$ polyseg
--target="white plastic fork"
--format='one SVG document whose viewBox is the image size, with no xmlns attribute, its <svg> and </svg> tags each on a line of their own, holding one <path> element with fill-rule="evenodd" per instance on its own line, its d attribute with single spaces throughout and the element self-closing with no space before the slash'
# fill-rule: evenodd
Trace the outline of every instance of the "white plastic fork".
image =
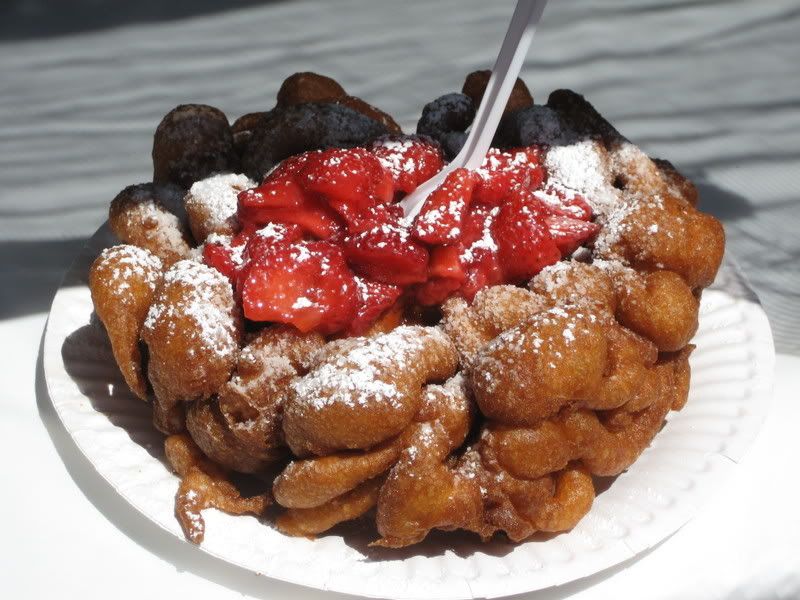
<svg viewBox="0 0 800 600">
<path fill-rule="evenodd" d="M 440 186 L 450 172 L 461 167 L 473 170 L 481 166 L 488 151 L 509 97 L 520 71 L 547 0 L 518 0 L 517 4 L 500 50 L 493 67 L 492 72 L 466 141 L 458 155 L 441 171 L 425 182 L 400 202 L 407 221 L 411 221 L 418 214 L 428 195 Z"/>
</svg>

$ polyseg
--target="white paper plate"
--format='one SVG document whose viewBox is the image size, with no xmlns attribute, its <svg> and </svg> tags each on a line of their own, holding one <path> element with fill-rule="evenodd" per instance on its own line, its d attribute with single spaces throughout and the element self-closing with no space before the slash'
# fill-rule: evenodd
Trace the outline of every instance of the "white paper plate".
<svg viewBox="0 0 800 600">
<path fill-rule="evenodd" d="M 497 597 L 558 585 L 587 576 L 631 558 L 675 533 L 732 471 L 756 435 L 768 408 L 774 364 L 774 349 L 767 319 L 751 292 L 727 265 L 720 275 L 723 290 L 709 290 L 703 295 L 696 351 L 691 356 L 692 380 L 689 402 L 682 412 L 669 415 L 668 423 L 637 462 L 599 494 L 589 514 L 569 533 L 516 545 L 497 541 L 484 546 L 466 534 L 433 534 L 427 542 L 398 553 L 368 549 L 369 533 L 356 531 L 312 540 L 286 537 L 252 517 L 232 517 L 213 510 L 206 511 L 207 532 L 201 550 L 262 575 L 311 587 L 375 597 L 408 598 L 452 598 Z M 104 331 L 92 316 L 92 305 L 86 279 L 88 267 L 101 248 L 114 242 L 105 226 L 97 232 L 69 271 L 53 302 L 44 339 L 43 363 L 50 397 L 68 433 L 95 468 L 130 504 L 159 526 L 183 539 L 172 510 L 178 480 L 163 463 L 162 438 L 151 427 L 149 406 L 135 398 L 127 389 L 113 361 Z"/>
</svg>

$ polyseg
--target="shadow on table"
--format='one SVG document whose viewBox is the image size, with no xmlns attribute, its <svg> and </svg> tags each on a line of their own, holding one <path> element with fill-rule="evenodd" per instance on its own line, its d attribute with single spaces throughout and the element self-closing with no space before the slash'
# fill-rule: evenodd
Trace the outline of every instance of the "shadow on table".
<svg viewBox="0 0 800 600">
<path fill-rule="evenodd" d="M 167 2 L 160 0 L 143 0 L 122 3 L 118 1 L 100 0 L 10 0 L 0 3 L 0 41 L 52 37 L 94 31 L 133 24 L 176 20 L 274 2 L 280 0 L 227 0 L 223 2 L 216 0 L 174 0 Z"/>
<path fill-rule="evenodd" d="M 8 319 L 48 311 L 54 294 L 67 269 L 86 243 L 86 239 L 69 239 L 61 240 L 0 241 L 0 276 L 4 283 L 0 288 L 0 319 Z"/>
</svg>

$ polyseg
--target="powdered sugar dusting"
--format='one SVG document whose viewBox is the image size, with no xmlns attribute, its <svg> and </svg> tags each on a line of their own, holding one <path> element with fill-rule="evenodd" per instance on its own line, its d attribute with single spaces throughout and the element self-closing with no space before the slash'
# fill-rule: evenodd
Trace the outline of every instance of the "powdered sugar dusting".
<svg viewBox="0 0 800 600">
<path fill-rule="evenodd" d="M 159 281 L 162 268 L 162 263 L 160 259 L 145 249 L 130 245 L 117 245 L 103 250 L 99 258 L 100 263 L 112 265 L 110 277 L 116 291 L 124 291 L 130 287 L 129 281 L 134 278 L 145 283 L 154 292 Z"/>
<path fill-rule="evenodd" d="M 194 337 L 205 350 L 224 357 L 238 349 L 233 314 L 234 302 L 230 285 L 227 279 L 215 269 L 190 260 L 182 260 L 177 262 L 164 274 L 159 295 L 149 309 L 144 325 L 145 331 L 164 327 L 169 335 L 180 335 Z M 186 319 L 192 322 L 193 328 L 186 327 Z M 180 332 L 176 329 L 182 325 Z"/>
<path fill-rule="evenodd" d="M 306 375 L 292 382 L 293 397 L 299 406 L 318 411 L 330 405 L 341 404 L 352 407 L 385 404 L 399 409 L 402 405 L 404 393 L 397 387 L 396 375 L 414 367 L 413 358 L 422 350 L 424 342 L 423 328 L 411 326 L 401 326 L 386 334 L 370 338 L 361 338 L 348 345 L 346 351 L 320 364 Z M 445 336 L 439 329 L 430 329 L 429 334 Z"/>
<path fill-rule="evenodd" d="M 235 222 L 237 207 L 237 196 L 239 192 L 254 187 L 256 183 L 243 174 L 218 174 L 194 183 L 185 198 L 185 204 L 191 215 L 195 211 L 203 215 L 205 229 L 211 231 L 217 231 L 230 225 L 233 220 Z"/>
</svg>

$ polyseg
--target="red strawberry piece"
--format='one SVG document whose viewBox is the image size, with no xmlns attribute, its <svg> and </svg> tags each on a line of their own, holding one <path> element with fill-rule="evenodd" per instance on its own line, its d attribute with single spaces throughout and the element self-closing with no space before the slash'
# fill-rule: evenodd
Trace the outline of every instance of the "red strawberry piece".
<svg viewBox="0 0 800 600">
<path fill-rule="evenodd" d="M 364 276 L 381 282 L 402 285 L 423 282 L 427 277 L 428 251 L 424 246 L 412 239 L 408 230 L 394 225 L 384 224 L 354 236 L 347 237 L 344 241 L 344 249 L 348 262 L 356 271 Z"/>
<path fill-rule="evenodd" d="M 592 210 L 589 204 L 579 193 L 560 185 L 548 184 L 543 189 L 535 192 L 535 196 L 544 203 L 551 214 L 574 218 L 587 221 L 591 219 L 592 215 Z"/>
<path fill-rule="evenodd" d="M 498 250 L 501 264 L 505 278 L 509 281 L 515 282 L 530 278 L 546 266 L 556 262 L 562 257 L 559 249 L 550 234 L 544 220 L 547 211 L 539 200 L 535 198 L 529 190 L 520 187 L 513 189 L 506 203 L 502 206 L 492 227 Z"/>
<path fill-rule="evenodd" d="M 272 178 L 268 176 L 260 186 L 240 192 L 238 196 L 239 207 L 248 210 L 268 208 L 298 208 L 302 203 L 304 193 L 302 189 L 291 177 L 285 176 Z"/>
<path fill-rule="evenodd" d="M 303 237 L 303 230 L 300 226 L 295 224 L 275 223 L 269 223 L 262 228 L 255 231 L 250 237 L 245 248 L 244 255 L 245 261 L 259 260 L 263 258 L 268 258 L 277 247 L 282 247 L 299 240 Z"/>
<path fill-rule="evenodd" d="M 503 273 L 496 253 L 494 254 L 486 254 L 481 261 L 468 268 L 466 281 L 462 284 L 458 291 L 460 295 L 471 302 L 477 292 L 486 287 L 503 283 Z"/>
<path fill-rule="evenodd" d="M 290 156 L 283 160 L 270 171 L 266 175 L 264 180 L 275 178 L 280 178 L 291 177 L 298 172 L 307 161 L 311 152 L 306 152 L 304 153 Z"/>
<path fill-rule="evenodd" d="M 429 195 L 415 221 L 414 226 L 415 236 L 422 241 L 432 244 L 447 244 L 458 240 L 462 236 L 464 218 L 471 202 L 473 188 L 479 179 L 476 173 L 459 167 L 451 172 L 440 186 Z"/>
<path fill-rule="evenodd" d="M 392 174 L 396 200 L 409 193 L 441 170 L 444 165 L 443 153 L 439 145 L 428 138 L 417 136 L 385 136 L 375 141 L 371 150 L 381 163 Z"/>
<path fill-rule="evenodd" d="M 535 147 L 527 147 L 508 151 L 502 151 L 495 148 L 490 149 L 481 167 L 477 170 L 480 180 L 473 193 L 473 202 L 482 202 L 490 204 L 499 204 L 508 196 L 509 190 L 519 185 L 529 189 L 537 189 L 543 182 L 545 173 L 539 152 Z"/>
<path fill-rule="evenodd" d="M 348 231 L 351 235 L 361 233 L 379 226 L 383 224 L 387 224 L 400 227 L 403 216 L 403 211 L 401 206 L 397 204 L 380 204 L 363 211 L 354 216 L 348 223 Z"/>
<path fill-rule="evenodd" d="M 453 295 L 463 285 L 461 280 L 444 277 L 433 277 L 418 286 L 415 290 L 414 295 L 418 303 L 424 306 L 440 305 L 449 297 Z"/>
<path fill-rule="evenodd" d="M 251 262 L 241 280 L 243 312 L 246 318 L 255 321 L 287 323 L 304 332 L 315 330 L 325 334 L 335 333 L 348 327 L 354 316 L 357 294 L 355 277 L 346 264 L 340 247 L 327 241 L 313 241 L 274 246 L 269 256 Z"/>
<path fill-rule="evenodd" d="M 358 219 L 359 214 L 373 206 L 391 201 L 393 197 L 393 185 L 391 175 L 374 155 L 362 148 L 334 149 L 308 153 L 306 161 L 296 175 L 298 182 L 306 192 L 323 199 L 349 223 Z"/>
<path fill-rule="evenodd" d="M 356 314 L 349 328 L 349 333 L 359 335 L 368 329 L 370 325 L 387 310 L 394 305 L 404 290 L 399 286 L 377 282 L 367 279 L 356 277 L 357 291 L 357 303 Z"/>
<path fill-rule="evenodd" d="M 466 278 L 466 273 L 461 262 L 460 258 L 463 248 L 459 246 L 434 246 L 430 252 L 430 260 L 428 268 L 428 272 L 431 277 L 445 278 L 454 279 L 462 283 Z"/>
<path fill-rule="evenodd" d="M 241 258 L 240 249 L 233 248 L 228 244 L 207 241 L 203 246 L 203 263 L 214 268 L 234 282 L 239 268 L 241 264 Z"/>
<path fill-rule="evenodd" d="M 466 274 L 466 279 L 458 292 L 463 296 L 471 301 L 477 291 L 489 285 L 494 285 L 503 282 L 503 274 L 500 264 L 498 252 L 498 246 L 494 238 L 493 225 L 500 211 L 500 207 L 483 204 L 473 206 L 465 222 L 465 228 L 462 244 L 463 248 L 459 256 Z"/>
<path fill-rule="evenodd" d="M 243 205 L 240 198 L 238 215 L 240 222 L 259 228 L 271 223 L 279 222 L 299 225 L 303 230 L 315 237 L 325 239 L 334 235 L 343 229 L 338 214 L 320 200 L 305 195 L 298 207 L 286 208 L 266 208 Z"/>
<path fill-rule="evenodd" d="M 552 216 L 548 216 L 545 220 L 546 225 L 553 240 L 563 256 L 569 255 L 585 242 L 593 237 L 600 229 L 599 225 L 592 222 L 575 219 L 568 217 L 556 215 Z"/>
</svg>

